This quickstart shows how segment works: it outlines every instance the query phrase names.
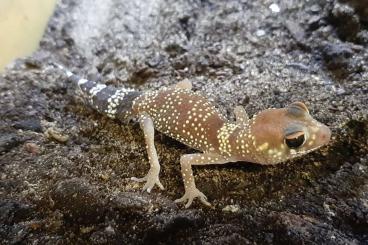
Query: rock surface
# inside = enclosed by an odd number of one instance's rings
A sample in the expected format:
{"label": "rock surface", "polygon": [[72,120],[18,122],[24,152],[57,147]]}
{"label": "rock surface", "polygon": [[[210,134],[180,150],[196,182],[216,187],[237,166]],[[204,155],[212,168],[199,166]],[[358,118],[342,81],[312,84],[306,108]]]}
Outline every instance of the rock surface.
{"label": "rock surface", "polygon": [[[65,244],[87,243],[92,244],[255,244],[368,244],[368,54],[367,43],[356,41],[359,34],[367,31],[366,21],[353,3],[345,8],[353,19],[350,24],[354,25],[354,38],[346,38],[346,25],[340,28],[330,18],[339,18],[341,5],[349,1],[321,3],[317,1],[282,1],[279,12],[270,10],[271,1],[173,1],[64,0],[59,2],[38,50],[30,57],[16,61],[0,78],[0,243]],[[232,110],[237,105],[243,105],[250,115],[269,107],[282,107],[297,99],[305,102],[314,116],[331,127],[334,136],[330,145],[300,159],[270,167],[241,163],[195,168],[195,177],[199,188],[208,196],[214,208],[205,208],[196,202],[188,211],[172,202],[183,194],[179,162],[180,155],[194,151],[161,134],[156,134],[156,145],[162,165],[161,180],[167,190],[149,194],[141,192],[142,185],[130,181],[130,176],[144,176],[148,168],[142,131],[134,124],[124,125],[99,115],[84,105],[83,101],[67,86],[63,77],[49,66],[49,62],[59,62],[81,75],[109,84],[128,86],[140,90],[155,89],[187,79],[193,82],[194,89],[202,91],[218,104],[221,111],[230,118],[234,117]]]}

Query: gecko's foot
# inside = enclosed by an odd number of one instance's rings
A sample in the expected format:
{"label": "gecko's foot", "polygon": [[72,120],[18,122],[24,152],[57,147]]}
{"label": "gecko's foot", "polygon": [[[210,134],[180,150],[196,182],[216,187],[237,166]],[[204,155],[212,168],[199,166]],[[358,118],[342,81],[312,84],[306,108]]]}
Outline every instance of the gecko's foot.
{"label": "gecko's foot", "polygon": [[187,202],[185,205],[185,209],[186,208],[190,207],[193,201],[197,196],[203,204],[207,206],[211,206],[211,204],[207,201],[207,197],[200,191],[196,188],[195,187],[185,191],[185,194],[179,199],[177,199],[173,202],[177,203],[184,202],[188,201]]}
{"label": "gecko's foot", "polygon": [[131,180],[138,182],[146,182],[142,190],[147,192],[150,193],[153,188],[155,185],[155,184],[162,190],[164,190],[164,186],[162,184],[159,179],[158,173],[156,173],[149,171],[147,175],[145,177],[141,178],[131,177]]}

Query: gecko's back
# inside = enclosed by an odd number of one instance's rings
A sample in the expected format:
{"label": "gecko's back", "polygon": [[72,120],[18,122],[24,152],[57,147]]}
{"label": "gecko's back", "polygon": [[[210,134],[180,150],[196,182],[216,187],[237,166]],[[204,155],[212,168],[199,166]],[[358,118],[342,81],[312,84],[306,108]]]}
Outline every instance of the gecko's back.
{"label": "gecko's back", "polygon": [[217,136],[217,132],[222,126],[226,120],[218,111],[215,106],[200,94],[183,88],[170,88],[152,92],[147,92],[134,101],[133,108],[134,113],[138,114],[147,113],[152,119],[157,130],[193,148],[201,150],[205,152],[212,151],[218,149]]}

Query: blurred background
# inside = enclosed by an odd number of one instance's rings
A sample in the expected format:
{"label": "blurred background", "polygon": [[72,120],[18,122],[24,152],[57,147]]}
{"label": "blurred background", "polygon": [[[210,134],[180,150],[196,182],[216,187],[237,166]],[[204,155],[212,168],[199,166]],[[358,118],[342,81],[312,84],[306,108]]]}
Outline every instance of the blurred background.
{"label": "blurred background", "polygon": [[36,49],[44,31],[48,20],[51,15],[57,0],[1,0],[0,5],[0,73],[8,63],[18,57],[31,54]]}

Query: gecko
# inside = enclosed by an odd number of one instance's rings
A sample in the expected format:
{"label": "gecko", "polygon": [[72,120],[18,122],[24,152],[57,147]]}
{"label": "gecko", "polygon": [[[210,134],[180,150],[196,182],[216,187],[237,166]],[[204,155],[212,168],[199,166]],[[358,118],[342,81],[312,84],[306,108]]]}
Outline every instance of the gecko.
{"label": "gecko", "polygon": [[175,203],[185,203],[186,208],[190,207],[194,199],[198,198],[201,203],[210,206],[206,196],[196,186],[192,168],[198,165],[221,164],[232,162],[248,162],[266,165],[274,165],[306,154],[326,145],[330,141],[331,133],[329,128],[312,117],[306,105],[301,102],[294,102],[284,108],[272,108],[260,111],[251,118],[242,106],[234,107],[235,121],[228,120],[208,99],[199,92],[193,91],[191,82],[187,80],[181,81],[174,85],[153,91],[144,92],[122,87],[118,88],[82,78],[60,65],[56,67],[63,71],[69,81],[73,82],[81,92],[83,96],[95,110],[111,118],[124,122],[135,117],[143,131],[150,168],[147,174],[142,178],[132,177],[131,181],[144,182],[143,191],[151,192],[155,185],[164,190],[159,178],[160,164],[154,142],[154,135],[156,130],[198,151],[197,153],[182,155],[180,159],[181,171],[184,184],[184,195],[180,198],[175,200]]}

